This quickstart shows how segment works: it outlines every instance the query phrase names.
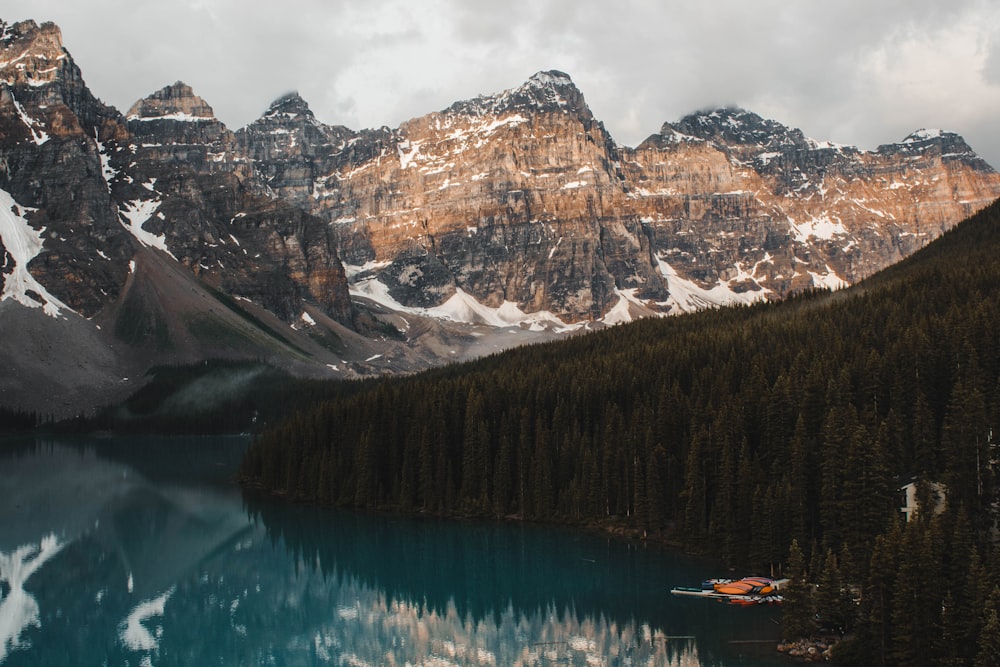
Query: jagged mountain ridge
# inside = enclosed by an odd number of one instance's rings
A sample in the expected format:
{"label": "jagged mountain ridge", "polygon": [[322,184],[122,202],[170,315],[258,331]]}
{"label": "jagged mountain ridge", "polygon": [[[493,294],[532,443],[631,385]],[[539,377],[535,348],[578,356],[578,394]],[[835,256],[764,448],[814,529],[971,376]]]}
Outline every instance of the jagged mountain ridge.
{"label": "jagged mountain ridge", "polygon": [[[315,176],[312,181],[271,179],[268,184],[279,194],[288,193],[337,227],[344,261],[356,267],[356,291],[388,296],[395,305],[427,308],[466,294],[495,309],[509,304],[527,313],[550,312],[567,322],[598,319],[618,322],[632,312],[677,312],[728,302],[780,297],[801,288],[850,284],[911,253],[1000,194],[998,175],[957,134],[927,131],[871,151],[812,140],[800,132],[736,107],[700,112],[666,125],[636,148],[618,146],[594,116],[567,74],[543,71],[518,88],[463,102],[381,132],[374,143],[353,135],[351,146],[369,146],[366,155],[337,153],[338,160],[306,160]],[[269,136],[257,121],[239,132],[250,146]],[[258,159],[257,166],[271,173],[289,157],[280,152]],[[306,144],[290,125],[279,129],[292,147]]]}
{"label": "jagged mountain ridge", "polygon": [[[267,311],[299,341],[291,355],[323,372],[411,369],[477,353],[469,328],[449,329],[448,320],[554,331],[595,321],[612,324],[640,316],[779,296],[806,286],[850,283],[911,252],[1000,194],[1000,177],[954,134],[926,133],[871,151],[822,143],[743,110],[725,109],[695,114],[663,128],[635,149],[617,145],[567,74],[541,71],[516,89],[474,98],[391,128],[356,130],[321,123],[298,94],[281,96],[258,120],[232,133],[188,86],[179,81],[139,101],[124,115],[94,98],[62,43],[57,26],[27,22],[4,26],[0,38],[0,185],[17,207],[16,221],[4,225],[4,300],[68,317],[74,312],[101,326],[107,346],[123,344],[114,332],[129,331],[121,374],[141,376],[143,364],[241,352],[204,331],[231,331],[233,304],[257,313],[241,315],[246,323]],[[217,302],[184,315],[147,288],[136,299],[135,258],[157,252],[183,270],[166,272]],[[273,360],[289,356],[287,344],[257,346],[265,335],[251,334],[244,354]],[[33,255],[11,251],[13,232],[41,240]],[[26,271],[41,289],[15,288],[12,276]],[[29,380],[13,378],[0,402]],[[192,330],[189,320],[218,320]]]}
{"label": "jagged mountain ridge", "polygon": [[[248,161],[238,156],[235,135],[214,117],[210,107],[179,82],[134,105],[127,118],[93,98],[61,43],[57,26],[25,22],[4,28],[1,113],[6,119],[3,145],[6,174],[3,186],[20,205],[32,208],[30,226],[48,230],[43,253],[32,261],[30,269],[63,303],[85,317],[94,317],[120,296],[136,247],[150,246],[162,249],[210,284],[231,292],[237,283],[246,296],[290,319],[302,313],[301,298],[314,299],[336,320],[351,322],[345,275],[323,222],[267,194]],[[49,62],[63,62],[61,67],[42,69]]]}

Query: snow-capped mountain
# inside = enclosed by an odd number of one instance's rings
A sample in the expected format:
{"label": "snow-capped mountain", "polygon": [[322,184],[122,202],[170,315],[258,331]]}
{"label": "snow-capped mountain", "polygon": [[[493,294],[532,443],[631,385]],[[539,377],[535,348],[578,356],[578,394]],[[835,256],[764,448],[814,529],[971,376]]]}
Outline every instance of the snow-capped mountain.
{"label": "snow-capped mountain", "polygon": [[806,287],[848,285],[911,253],[1000,195],[1000,176],[955,134],[924,130],[870,152],[811,139],[802,133],[738,108],[699,112],[664,127],[636,148],[619,146],[592,113],[568,74],[542,71],[513,89],[460,102],[392,128],[358,130],[323,124],[298,94],[283,95],[249,126],[233,132],[217,119],[209,103],[180,81],[155,92],[122,114],[91,94],[53,24],[27,22],[0,26],[0,242],[3,248],[0,357],[10,371],[0,378],[0,405],[27,406],[59,414],[97,404],[129,390],[150,365],[221,357],[263,358],[301,372],[338,376],[419,368],[578,328],[729,303],[773,299]]}

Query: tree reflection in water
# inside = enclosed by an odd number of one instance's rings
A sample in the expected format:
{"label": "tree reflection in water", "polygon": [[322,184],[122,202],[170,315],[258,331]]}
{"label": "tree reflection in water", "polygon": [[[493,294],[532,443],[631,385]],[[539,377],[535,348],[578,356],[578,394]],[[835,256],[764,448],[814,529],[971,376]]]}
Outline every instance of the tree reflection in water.
{"label": "tree reflection in water", "polygon": [[[698,665],[720,664],[735,657],[725,639],[777,638],[773,611],[736,609],[671,598],[666,592],[678,576],[700,576],[697,563],[653,550],[556,527],[513,523],[470,522],[356,513],[283,504],[246,496],[248,513],[262,525],[272,545],[293,554],[301,573],[310,572],[330,586],[341,587],[341,601],[328,621],[315,628],[310,640],[317,655],[369,664],[501,665],[590,664]],[[769,664],[775,646],[767,645],[760,661],[746,664]]]}

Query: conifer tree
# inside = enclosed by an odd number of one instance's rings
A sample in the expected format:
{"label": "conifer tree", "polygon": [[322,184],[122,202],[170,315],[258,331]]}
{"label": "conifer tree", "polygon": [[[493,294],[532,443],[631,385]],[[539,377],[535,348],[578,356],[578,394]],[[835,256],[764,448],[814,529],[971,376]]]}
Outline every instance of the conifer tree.
{"label": "conifer tree", "polygon": [[[989,496],[990,485],[989,456],[987,442],[989,427],[986,421],[985,406],[981,392],[961,376],[953,388],[944,419],[941,435],[941,447],[945,460],[947,495],[952,505],[966,508],[970,516],[981,517],[985,515],[986,507],[985,501]],[[980,524],[979,528],[985,530],[985,526]]]}
{"label": "conifer tree", "polygon": [[707,428],[703,426],[695,434],[691,441],[687,462],[687,472],[683,494],[686,499],[685,516],[685,522],[686,534],[691,538],[700,540],[705,534],[708,524],[707,457],[707,448],[710,438]]}
{"label": "conifer tree", "polygon": [[820,619],[821,626],[838,632],[842,635],[852,628],[854,617],[854,608],[849,591],[844,583],[836,556],[832,550],[828,550],[824,562],[817,589],[816,606]]}
{"label": "conifer tree", "polygon": [[981,625],[982,629],[979,635],[978,650],[973,667],[997,667],[1000,663],[1000,586],[993,589],[983,609]]}
{"label": "conifer tree", "polygon": [[355,468],[355,495],[354,502],[358,507],[369,508],[374,507],[376,502],[376,474],[375,469],[376,463],[373,440],[372,430],[368,429],[362,437],[356,453]]}
{"label": "conifer tree", "polygon": [[937,439],[937,430],[931,407],[925,394],[921,390],[918,394],[914,410],[912,435],[913,447],[913,468],[921,479],[933,479],[939,473]]}
{"label": "conifer tree", "polygon": [[434,481],[434,469],[433,438],[430,424],[424,424],[419,428],[418,460],[418,496],[421,507],[426,510],[437,508]]}
{"label": "conifer tree", "polygon": [[743,549],[741,538],[742,527],[738,525],[737,508],[738,508],[737,487],[740,482],[738,464],[732,443],[728,441],[723,442],[720,462],[715,474],[717,479],[714,503],[710,514],[711,522],[708,532],[714,536],[723,561],[731,564],[736,562]]}
{"label": "conifer tree", "polygon": [[964,579],[964,585],[957,590],[960,596],[957,606],[956,613],[958,627],[955,632],[961,657],[967,665],[976,654],[977,639],[984,630],[982,623],[984,619],[982,612],[986,605],[993,581],[982,562],[977,548],[972,546],[966,559],[966,575]]}
{"label": "conifer tree", "polygon": [[809,492],[812,487],[812,468],[809,458],[810,446],[807,440],[805,421],[801,413],[796,421],[792,438],[791,451],[791,460],[789,464],[791,489],[789,511],[791,516],[790,523],[793,538],[804,545],[815,536],[810,532],[810,503]]}
{"label": "conifer tree", "polygon": [[810,587],[806,580],[805,557],[797,541],[793,539],[789,551],[787,570],[788,582],[781,592],[784,599],[782,606],[782,630],[785,640],[791,640],[810,637],[815,631],[815,614]]}
{"label": "conifer tree", "polygon": [[495,462],[493,478],[494,478],[493,512],[498,517],[504,516],[508,511],[512,489],[512,462],[513,454],[510,439],[505,433],[501,439]]}
{"label": "conifer tree", "polygon": [[[856,433],[858,425],[857,413],[853,406],[848,404],[834,404],[830,409],[823,426],[823,438],[821,452],[820,518],[824,545],[839,545],[845,535],[847,519],[844,510],[851,502],[844,487],[847,476],[845,472],[845,457],[852,448],[851,442]],[[843,385],[846,381],[842,379],[840,388],[833,391],[833,400],[839,400],[846,392]]]}
{"label": "conifer tree", "polygon": [[656,444],[650,453],[646,468],[646,480],[645,484],[648,504],[648,522],[651,530],[659,530],[663,525],[666,518],[665,498],[667,494],[664,484],[662,471],[664,467],[667,454],[662,445]]}
{"label": "conifer tree", "polygon": [[941,605],[940,631],[937,636],[938,640],[933,646],[933,650],[937,664],[943,667],[961,667],[969,663],[962,655],[961,620],[959,616],[960,610],[957,602],[950,589],[945,592]]}
{"label": "conifer tree", "polygon": [[862,595],[860,634],[861,652],[870,656],[872,665],[886,665],[892,644],[892,623],[893,595],[895,588],[896,567],[894,545],[899,538],[900,532],[898,528],[885,535],[880,535],[875,538],[868,572],[868,578]]}
{"label": "conifer tree", "polygon": [[484,508],[489,494],[489,482],[488,468],[492,460],[489,450],[489,433],[487,429],[485,412],[482,394],[474,385],[466,396],[464,422],[462,432],[462,453],[460,498],[471,508]]}

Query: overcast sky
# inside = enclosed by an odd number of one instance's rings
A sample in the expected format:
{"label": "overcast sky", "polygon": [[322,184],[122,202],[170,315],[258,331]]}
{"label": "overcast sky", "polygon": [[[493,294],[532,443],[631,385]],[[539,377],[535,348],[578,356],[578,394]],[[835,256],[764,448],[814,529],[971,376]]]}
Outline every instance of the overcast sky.
{"label": "overcast sky", "polygon": [[515,87],[539,70],[567,71],[618,143],[634,146],[668,122],[700,108],[734,104],[804,131],[810,137],[869,148],[899,140],[920,127],[957,131],[994,166],[1000,169],[1000,2],[993,0],[555,0],[286,0],[264,3],[227,0],[0,0],[0,18],[11,22],[28,18],[56,22],[92,93],[124,112],[138,99],[179,79],[190,84],[231,130],[253,121],[278,96],[297,89],[321,121],[355,128],[387,126],[449,106],[452,102]]}

